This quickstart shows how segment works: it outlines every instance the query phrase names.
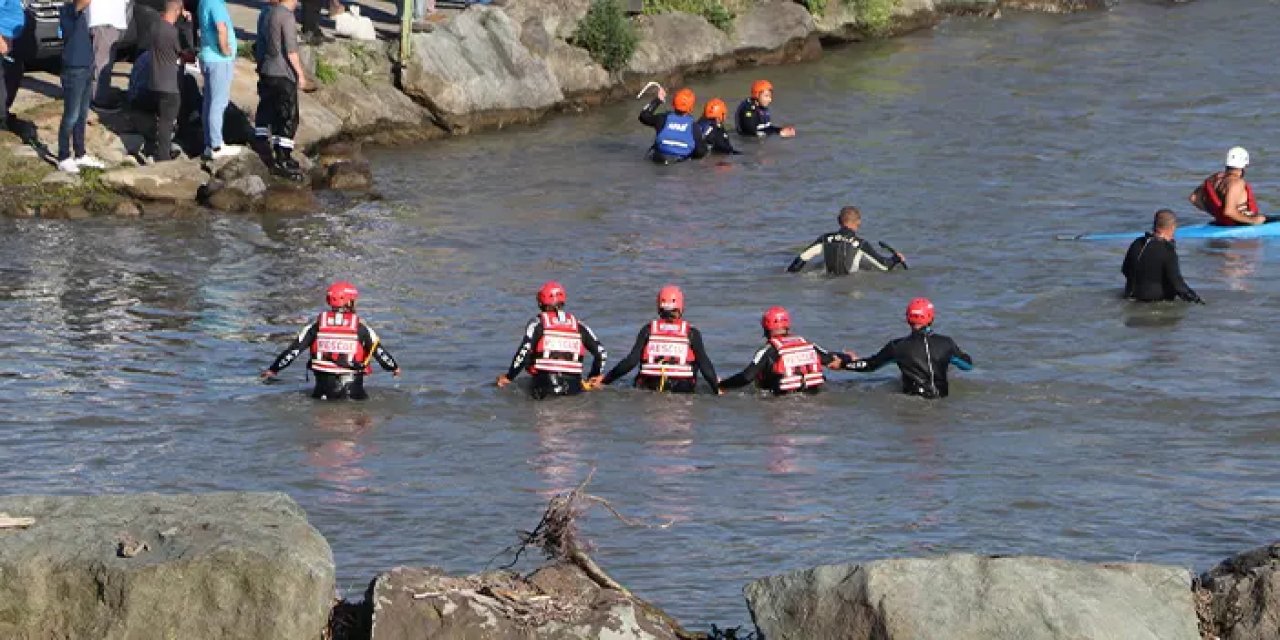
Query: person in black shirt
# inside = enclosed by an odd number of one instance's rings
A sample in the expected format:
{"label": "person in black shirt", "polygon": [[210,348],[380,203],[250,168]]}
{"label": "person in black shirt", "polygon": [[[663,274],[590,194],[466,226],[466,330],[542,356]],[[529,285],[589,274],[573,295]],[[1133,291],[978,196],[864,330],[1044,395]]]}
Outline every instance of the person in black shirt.
{"label": "person in black shirt", "polygon": [[929,398],[942,398],[949,394],[947,371],[952,364],[965,372],[973,368],[973,359],[957,346],[951,338],[933,332],[934,306],[927,298],[917,298],[908,305],[906,319],[912,330],[911,334],[891,341],[872,357],[845,363],[844,369],[862,372],[871,372],[891,363],[897,364],[901,372],[903,393]]}
{"label": "person in black shirt", "polygon": [[887,257],[876,251],[869,242],[858,236],[857,232],[861,223],[861,213],[855,206],[842,207],[837,219],[841,229],[822,235],[798,255],[787,268],[788,272],[794,273],[803,270],[807,263],[821,253],[823,256],[827,273],[835,275],[846,275],[860,270],[865,267],[882,271],[888,271],[900,264],[905,265],[905,257],[896,251]]}
{"label": "person in black shirt", "polygon": [[704,380],[716,390],[719,380],[713,365],[705,350],[700,332],[683,319],[684,295],[675,285],[667,285],[660,290],[657,300],[659,317],[646,324],[640,331],[630,353],[604,377],[603,384],[607,385],[626,375],[639,364],[641,369],[634,382],[637,387],[662,392],[692,393],[696,391],[697,375],[700,371]]}
{"label": "person in black shirt", "polygon": [[724,127],[723,123],[727,115],[727,107],[723,100],[716,97],[709,101],[704,109],[703,118],[698,120],[697,127],[710,150],[718,153],[732,155],[738,155],[742,153],[734,148]]}
{"label": "person in black shirt", "polygon": [[853,360],[852,354],[836,354],[791,333],[790,317],[785,308],[774,306],[765,311],[762,317],[761,324],[767,342],[755,352],[749,365],[740,372],[721,382],[719,386],[721,390],[740,388],[754,383],[776,395],[796,393],[817,393],[825,383],[824,366],[839,369],[846,363]]}
{"label": "person in black shirt", "polygon": [[1176,215],[1169,209],[1161,209],[1154,215],[1153,230],[1134,240],[1129,248],[1122,265],[1122,272],[1126,278],[1125,298],[1143,302],[1162,301],[1178,299],[1203,304],[1203,300],[1187,284],[1181,275],[1174,237],[1177,225]]}
{"label": "person in black shirt", "polygon": [[736,125],[740,135],[751,137],[764,137],[774,135],[786,138],[793,137],[797,134],[795,128],[790,126],[780,127],[773,124],[769,108],[772,102],[773,94],[773,86],[768,80],[758,80],[751,86],[751,96],[740,104],[736,113]]}
{"label": "person in black shirt", "polygon": [[173,157],[172,148],[173,136],[181,104],[179,85],[181,64],[189,58],[180,45],[178,31],[175,26],[183,11],[181,0],[167,0],[160,20],[152,27],[150,45],[148,49],[151,53],[151,72],[149,84],[150,95],[156,110],[156,131],[152,156],[156,162],[170,161]]}
{"label": "person in black shirt", "polygon": [[[590,391],[603,380],[601,372],[607,359],[607,353],[591,329],[583,322],[564,310],[567,294],[563,286],[554,281],[549,281],[538,291],[537,298],[540,313],[528,323],[522,340],[507,372],[496,379],[496,384],[500,389],[508,386],[521,370],[527,369],[533,378],[532,397],[538,400],[551,396],[575,395],[585,390]],[[583,357],[587,353],[594,355],[592,365],[583,381],[584,370]]]}

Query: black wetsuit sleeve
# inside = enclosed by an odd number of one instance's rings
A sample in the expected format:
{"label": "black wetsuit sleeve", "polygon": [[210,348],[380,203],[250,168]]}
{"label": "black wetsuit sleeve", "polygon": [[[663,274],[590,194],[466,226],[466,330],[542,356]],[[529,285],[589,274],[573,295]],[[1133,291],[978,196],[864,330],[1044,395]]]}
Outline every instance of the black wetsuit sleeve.
{"label": "black wetsuit sleeve", "polygon": [[974,365],[972,357],[964,351],[952,340],[950,346],[949,362],[960,370],[967,371],[971,370]]}
{"label": "black wetsuit sleeve", "polygon": [[361,320],[358,336],[361,343],[371,358],[377,361],[382,368],[387,371],[394,371],[399,368],[395,359],[382,344],[376,332]]}
{"label": "black wetsuit sleeve", "polygon": [[542,325],[538,318],[534,318],[527,326],[522,340],[517,350],[506,376],[510,380],[514,380],[525,367],[533,348],[542,337]]}
{"label": "black wetsuit sleeve", "polygon": [[1136,289],[1135,283],[1136,279],[1136,268],[1137,260],[1145,243],[1146,237],[1135,239],[1131,244],[1126,254],[1120,270],[1126,279],[1124,295],[1127,298],[1134,297]]}
{"label": "black wetsuit sleeve", "polygon": [[825,366],[829,367],[834,362],[840,362],[842,366],[846,363],[847,357],[842,354],[838,354],[830,351],[814,343],[813,348],[818,355],[820,362]]}
{"label": "black wetsuit sleeve", "polygon": [[607,361],[607,352],[594,333],[585,323],[578,321],[579,333],[587,350],[594,356],[592,365],[589,371],[586,375],[587,378],[594,378],[600,374]]}
{"label": "black wetsuit sleeve", "polygon": [[720,388],[735,389],[750,385],[758,379],[760,373],[772,365],[777,356],[777,350],[769,343],[757,351],[753,357],[752,362],[743,370],[720,383]]}
{"label": "black wetsuit sleeve", "polygon": [[1179,258],[1175,250],[1170,247],[1164,266],[1164,276],[1168,288],[1174,291],[1177,297],[1187,302],[1202,302],[1201,298],[1188,286],[1180,272]]}
{"label": "black wetsuit sleeve", "polygon": [[694,139],[694,149],[692,153],[692,158],[699,159],[708,155],[709,151],[709,147],[701,128],[695,125],[692,131]]}
{"label": "black wetsuit sleeve", "polygon": [[291,364],[303,350],[309,349],[318,332],[316,323],[311,323],[301,330],[289,346],[276,357],[269,369],[272,373],[277,373]]}
{"label": "black wetsuit sleeve", "polygon": [[645,125],[659,130],[665,125],[666,113],[657,113],[656,109],[662,105],[662,101],[655,98],[647,105],[642,110],[639,115],[639,121]]}
{"label": "black wetsuit sleeve", "polygon": [[855,360],[846,367],[849,369],[861,372],[873,372],[888,364],[895,362],[895,342],[890,342],[883,347],[879,352],[869,358]]}
{"label": "black wetsuit sleeve", "polygon": [[714,127],[709,130],[709,135],[705,138],[711,150],[721,153],[740,156],[741,152],[734,148],[725,130],[721,127]]}
{"label": "black wetsuit sleeve", "polygon": [[809,261],[815,258],[822,253],[825,240],[825,236],[821,236],[796,256],[787,268],[787,272],[792,273],[801,271]]}
{"label": "black wetsuit sleeve", "polygon": [[705,381],[714,389],[716,389],[719,379],[712,362],[706,352],[700,331],[690,326],[689,333],[690,346],[696,359],[698,369]]}
{"label": "black wetsuit sleeve", "polygon": [[896,256],[892,254],[888,256],[883,255],[875,249],[869,241],[863,240],[862,244],[860,248],[866,258],[870,260],[876,268],[888,271],[900,263]]}
{"label": "black wetsuit sleeve", "polygon": [[649,339],[650,331],[650,325],[646,324],[638,334],[632,349],[628,355],[606,374],[603,383],[607,385],[627,375],[640,363],[643,355],[644,348]]}

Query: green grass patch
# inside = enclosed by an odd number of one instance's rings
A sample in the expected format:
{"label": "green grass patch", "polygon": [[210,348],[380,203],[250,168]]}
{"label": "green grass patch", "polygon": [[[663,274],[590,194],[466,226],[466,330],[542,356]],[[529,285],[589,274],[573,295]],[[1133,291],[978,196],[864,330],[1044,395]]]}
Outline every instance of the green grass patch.
{"label": "green grass patch", "polygon": [[236,57],[251,61],[255,61],[254,50],[254,41],[237,41],[237,46]]}
{"label": "green grass patch", "polygon": [[57,170],[41,160],[23,157],[16,157],[6,148],[0,147],[0,211],[30,209],[46,212],[57,208],[79,206],[91,212],[100,214],[111,213],[125,198],[105,186],[100,179],[102,171],[87,169],[81,172],[79,182],[74,184],[46,184],[41,181]]}
{"label": "green grass patch", "polygon": [[647,0],[644,4],[644,12],[651,15],[666,12],[682,12],[700,16],[721,30],[729,33],[732,29],[734,14],[718,0]]}
{"label": "green grass patch", "polygon": [[638,39],[633,26],[617,0],[594,0],[587,13],[579,23],[573,38],[573,44],[587,50],[593,59],[608,71],[616,73],[624,69],[634,53]]}
{"label": "green grass patch", "polygon": [[893,11],[898,0],[843,0],[855,8],[859,23],[868,34],[875,36],[882,36],[887,34],[892,26]]}
{"label": "green grass patch", "polygon": [[336,69],[321,59],[317,57],[315,61],[315,77],[322,85],[330,85],[337,81],[338,77],[338,73]]}

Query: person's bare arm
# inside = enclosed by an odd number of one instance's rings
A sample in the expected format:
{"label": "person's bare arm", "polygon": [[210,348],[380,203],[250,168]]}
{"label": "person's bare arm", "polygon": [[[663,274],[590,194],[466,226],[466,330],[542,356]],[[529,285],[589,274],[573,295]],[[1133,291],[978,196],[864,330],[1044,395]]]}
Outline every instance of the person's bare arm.
{"label": "person's bare arm", "polygon": [[219,50],[225,56],[229,56],[233,55],[230,46],[227,23],[217,21],[216,26]]}
{"label": "person's bare arm", "polygon": [[92,0],[77,0],[74,4],[75,10],[77,12],[82,12],[88,8]]}
{"label": "person's bare arm", "polygon": [[1204,202],[1204,186],[1200,185],[1194,189],[1188,197],[1188,201],[1199,210],[1207,212]]}
{"label": "person's bare arm", "polygon": [[288,59],[294,71],[297,82],[298,89],[304,91],[310,88],[310,84],[304,72],[299,55],[296,51],[288,53]]}
{"label": "person's bare arm", "polygon": [[1248,205],[1247,194],[1243,180],[1237,179],[1228,180],[1224,201],[1223,214],[1238,223],[1251,225],[1265,223],[1265,218],[1247,210]]}

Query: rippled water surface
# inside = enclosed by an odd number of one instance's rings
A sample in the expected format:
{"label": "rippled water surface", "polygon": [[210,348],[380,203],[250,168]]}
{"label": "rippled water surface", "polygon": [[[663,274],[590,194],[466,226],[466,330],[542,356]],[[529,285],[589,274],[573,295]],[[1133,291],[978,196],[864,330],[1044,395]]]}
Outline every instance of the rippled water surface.
{"label": "rippled water surface", "polygon": [[[1260,0],[1169,5],[1130,2],[1109,13],[949,21],[932,32],[831,52],[821,62],[698,79],[695,90],[734,103],[754,78],[767,75],[777,86],[776,118],[799,126],[801,138],[746,145],[747,156],[660,169],[640,160],[649,139],[629,103],[526,128],[371,154],[386,202],[295,219],[205,216],[175,220],[2,223],[4,342],[11,364],[3,376],[0,482],[12,493],[281,490],[295,497],[335,548],[341,587],[356,593],[375,572],[399,564],[437,564],[456,571],[475,571],[535,522],[546,499],[599,468],[592,489],[632,516],[675,522],[665,530],[636,529],[599,514],[584,522],[602,563],[625,583],[693,625],[747,621],[739,590],[750,578],[820,563],[955,551],[1042,554],[1092,560],[1134,559],[1204,568],[1226,554],[1274,539],[1280,519],[1280,441],[1274,319],[1280,308],[1274,244],[1183,242],[1183,270],[1211,305],[1134,307],[1119,300],[1121,245],[1054,241],[1056,233],[1142,229],[1158,206],[1172,206],[1191,218],[1184,196],[1233,143],[1247,145],[1264,209],[1277,204],[1277,3]],[[934,404],[899,396],[893,373],[836,377],[832,392],[809,399],[658,397],[625,388],[544,404],[490,385],[510,359],[542,279],[565,281],[572,309],[593,326],[617,360],[649,317],[658,285],[679,282],[723,376],[744,365],[759,340],[758,313],[772,303],[789,307],[799,333],[830,347],[870,352],[901,331],[904,302],[928,294],[940,308],[938,326],[973,354],[980,367],[955,379],[952,398]],[[310,401],[297,364],[275,385],[256,384],[255,375],[319,307],[324,284],[341,275],[360,284],[363,312],[404,365],[405,377],[375,376],[370,403],[325,405]],[[887,239],[911,257],[911,271],[837,279],[781,273],[793,252],[826,229],[845,202],[864,208],[866,236]]]}

